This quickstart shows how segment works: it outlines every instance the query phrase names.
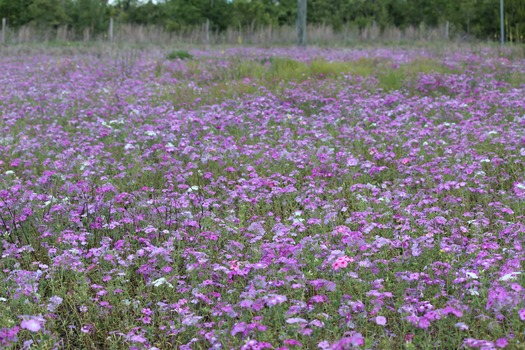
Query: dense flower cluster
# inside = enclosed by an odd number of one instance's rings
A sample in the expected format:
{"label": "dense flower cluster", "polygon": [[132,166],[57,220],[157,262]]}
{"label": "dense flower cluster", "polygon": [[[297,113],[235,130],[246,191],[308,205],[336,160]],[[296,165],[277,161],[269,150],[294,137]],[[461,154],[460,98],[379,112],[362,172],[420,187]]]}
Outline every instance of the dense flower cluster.
{"label": "dense flower cluster", "polygon": [[[0,346],[18,348],[37,343],[42,347],[160,349],[300,349],[398,348],[431,344],[436,348],[512,348],[525,341],[525,277],[523,273],[525,221],[525,60],[513,57],[503,60],[491,49],[457,52],[405,49],[334,50],[232,49],[221,51],[192,51],[194,61],[164,61],[162,51],[90,53],[79,55],[36,54],[30,57],[11,55],[0,57],[0,241],[1,245]],[[323,56],[327,68],[333,62],[348,62],[350,69],[345,73],[294,73]],[[281,68],[283,77],[256,76],[242,67],[254,67],[269,73]],[[280,67],[268,57],[287,57]]]}

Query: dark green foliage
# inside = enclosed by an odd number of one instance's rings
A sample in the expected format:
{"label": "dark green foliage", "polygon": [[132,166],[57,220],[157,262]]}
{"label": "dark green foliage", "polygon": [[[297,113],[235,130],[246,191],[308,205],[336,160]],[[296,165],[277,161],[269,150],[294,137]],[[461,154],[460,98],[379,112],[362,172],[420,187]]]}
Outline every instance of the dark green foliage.
{"label": "dark green foliage", "polygon": [[[74,29],[79,36],[87,29],[93,34],[103,34],[107,29],[110,16],[120,23],[160,26],[170,31],[179,31],[194,27],[202,26],[208,21],[211,31],[220,32],[229,28],[242,29],[253,29],[265,26],[295,25],[297,12],[297,0],[166,0],[162,1],[118,0],[114,1],[100,0],[0,0],[0,17],[5,17],[10,27],[15,28],[28,24],[51,27],[67,26]],[[411,27],[423,26],[430,28],[450,23],[450,36],[459,36],[466,35],[483,39],[499,40],[499,0],[308,0],[308,23],[331,26],[336,32],[348,26],[362,28],[375,26],[381,30],[394,26],[402,30]],[[505,16],[506,40],[518,42],[525,42],[525,0],[505,0]]]}
{"label": "dark green foliage", "polygon": [[183,60],[191,60],[193,57],[188,51],[180,50],[176,51],[173,51],[169,53],[166,55],[166,59],[171,60],[178,60],[176,59]]}

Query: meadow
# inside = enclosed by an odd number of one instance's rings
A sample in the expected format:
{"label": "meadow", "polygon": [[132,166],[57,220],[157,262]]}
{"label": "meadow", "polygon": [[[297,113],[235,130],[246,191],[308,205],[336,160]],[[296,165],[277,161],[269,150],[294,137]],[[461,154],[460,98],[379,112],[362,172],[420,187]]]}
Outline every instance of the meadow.
{"label": "meadow", "polygon": [[5,349],[422,349],[525,349],[525,55],[517,49],[501,50],[487,46],[436,49],[416,46],[351,49],[233,48],[171,52],[165,49],[45,50],[4,52],[0,57],[0,348]]}

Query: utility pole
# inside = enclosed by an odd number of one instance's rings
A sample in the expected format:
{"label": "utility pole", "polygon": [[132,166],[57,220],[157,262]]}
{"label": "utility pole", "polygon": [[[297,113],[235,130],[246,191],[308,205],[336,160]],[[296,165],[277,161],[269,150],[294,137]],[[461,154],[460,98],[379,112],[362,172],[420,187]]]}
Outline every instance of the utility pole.
{"label": "utility pole", "polygon": [[206,45],[209,45],[210,43],[210,18],[209,20],[210,14],[213,10],[214,1],[212,0],[210,2],[210,10],[207,15],[205,26],[206,36]]}
{"label": "utility pole", "polygon": [[501,40],[501,47],[504,47],[505,38],[504,21],[504,0],[500,0],[500,22]]}
{"label": "utility pole", "polygon": [[297,24],[298,46],[302,47],[306,47],[307,43],[307,0],[298,0],[297,19]]}

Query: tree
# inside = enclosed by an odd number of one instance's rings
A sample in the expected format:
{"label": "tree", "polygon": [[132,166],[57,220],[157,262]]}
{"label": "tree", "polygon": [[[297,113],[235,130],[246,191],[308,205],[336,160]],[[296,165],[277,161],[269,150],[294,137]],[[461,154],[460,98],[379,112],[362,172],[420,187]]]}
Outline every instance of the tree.
{"label": "tree", "polygon": [[85,29],[88,28],[95,33],[99,33],[107,29],[107,21],[108,5],[107,0],[73,0],[67,9],[67,13],[71,20],[72,25],[79,34]]}
{"label": "tree", "polygon": [[278,25],[276,6],[272,2],[268,1],[254,0],[256,1],[244,0],[238,0],[231,4],[232,15],[231,18],[231,25],[237,28],[272,25]]}
{"label": "tree", "polygon": [[10,26],[17,27],[26,24],[30,21],[29,15],[27,10],[32,1],[33,0],[20,0],[16,1],[8,0],[0,0],[0,14],[6,19]]}
{"label": "tree", "polygon": [[31,4],[27,7],[30,22],[42,27],[51,27],[56,28],[62,25],[70,24],[70,19],[65,10],[65,3],[60,0],[32,0]]}

